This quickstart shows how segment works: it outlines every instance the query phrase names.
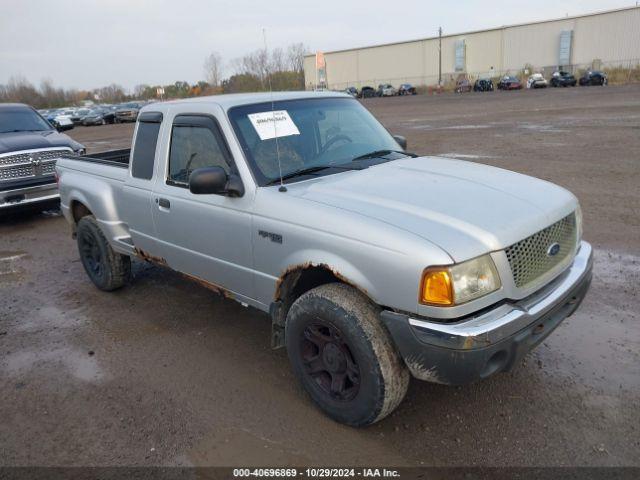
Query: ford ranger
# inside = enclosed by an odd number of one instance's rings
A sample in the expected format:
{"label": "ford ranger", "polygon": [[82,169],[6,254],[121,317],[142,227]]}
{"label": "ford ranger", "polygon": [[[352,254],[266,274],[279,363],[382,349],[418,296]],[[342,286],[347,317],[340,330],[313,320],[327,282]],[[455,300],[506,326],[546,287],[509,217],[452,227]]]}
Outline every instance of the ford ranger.
{"label": "ford ranger", "polygon": [[451,385],[467,384],[511,369],[579,306],[591,283],[592,247],[582,239],[582,214],[575,196],[554,184],[508,171],[470,162],[407,153],[405,138],[392,136],[357,100],[346,94],[330,92],[222,95],[148,105],[139,112],[131,152],[60,158],[57,165],[62,210],[75,235],[82,265],[95,286],[108,292],[130,282],[132,256],[165,266],[233,300],[269,313],[272,323],[272,347],[285,347],[295,375],[316,404],[334,420],[359,427],[382,419],[397,407],[405,395],[410,377]]}

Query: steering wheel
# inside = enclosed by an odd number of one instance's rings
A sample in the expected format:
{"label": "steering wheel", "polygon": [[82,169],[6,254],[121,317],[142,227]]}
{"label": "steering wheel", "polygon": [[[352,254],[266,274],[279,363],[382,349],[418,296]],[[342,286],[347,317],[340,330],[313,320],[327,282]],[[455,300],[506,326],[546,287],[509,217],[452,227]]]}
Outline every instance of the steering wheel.
{"label": "steering wheel", "polygon": [[343,134],[340,134],[335,136],[328,140],[322,148],[318,155],[319,156],[327,152],[330,147],[335,143],[339,141],[343,141],[351,143],[354,141],[348,136]]}

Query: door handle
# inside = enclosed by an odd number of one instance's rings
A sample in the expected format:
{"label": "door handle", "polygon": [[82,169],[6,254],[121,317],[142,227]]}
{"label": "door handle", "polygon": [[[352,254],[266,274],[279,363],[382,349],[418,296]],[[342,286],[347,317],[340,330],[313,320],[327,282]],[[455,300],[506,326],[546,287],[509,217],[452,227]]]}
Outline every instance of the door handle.
{"label": "door handle", "polygon": [[170,209],[170,201],[167,199],[163,198],[159,198],[158,201],[159,207],[162,208],[166,209]]}

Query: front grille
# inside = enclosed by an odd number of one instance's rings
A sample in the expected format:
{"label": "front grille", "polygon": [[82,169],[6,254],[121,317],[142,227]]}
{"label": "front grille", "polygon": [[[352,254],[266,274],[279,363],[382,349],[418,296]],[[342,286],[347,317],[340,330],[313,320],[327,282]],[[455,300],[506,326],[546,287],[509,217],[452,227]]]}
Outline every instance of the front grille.
{"label": "front grille", "polygon": [[[519,288],[527,286],[543,275],[562,263],[571,255],[575,253],[577,232],[575,214],[573,213],[568,216],[546,228],[512,245],[505,250],[511,269],[515,285]],[[559,249],[555,255],[551,255],[549,251],[554,244],[559,244]]]}
{"label": "front grille", "polygon": [[72,153],[72,150],[68,148],[59,148],[57,149],[36,151],[24,152],[6,155],[0,157],[0,181],[5,180],[13,180],[25,178],[31,178],[46,175],[52,175],[55,171],[55,166],[56,160],[60,155]]}

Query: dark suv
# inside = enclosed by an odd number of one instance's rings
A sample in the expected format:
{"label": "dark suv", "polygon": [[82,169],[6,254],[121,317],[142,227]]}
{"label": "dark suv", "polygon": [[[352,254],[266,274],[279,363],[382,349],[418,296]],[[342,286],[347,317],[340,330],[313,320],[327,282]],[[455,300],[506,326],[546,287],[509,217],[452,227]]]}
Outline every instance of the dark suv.
{"label": "dark suv", "polygon": [[575,77],[570,73],[563,71],[557,71],[559,72],[554,72],[551,78],[550,83],[551,87],[557,87],[576,86],[577,81]]}
{"label": "dark suv", "polygon": [[606,73],[599,71],[592,71],[588,71],[580,78],[579,83],[582,86],[588,86],[597,85],[602,86],[607,85],[608,79]]}
{"label": "dark suv", "polygon": [[68,154],[73,153],[82,154],[86,151],[83,146],[66,135],[59,132],[32,107],[22,104],[0,104],[0,212],[31,207],[43,208],[58,203],[59,195],[54,175],[56,158],[64,153]]}
{"label": "dark suv", "polygon": [[376,91],[373,87],[367,86],[363,86],[365,87],[362,87],[359,93],[359,98],[368,98],[375,97],[376,95]]}
{"label": "dark suv", "polygon": [[482,92],[493,91],[494,89],[494,85],[491,79],[479,79],[474,82],[473,90],[476,92]]}

